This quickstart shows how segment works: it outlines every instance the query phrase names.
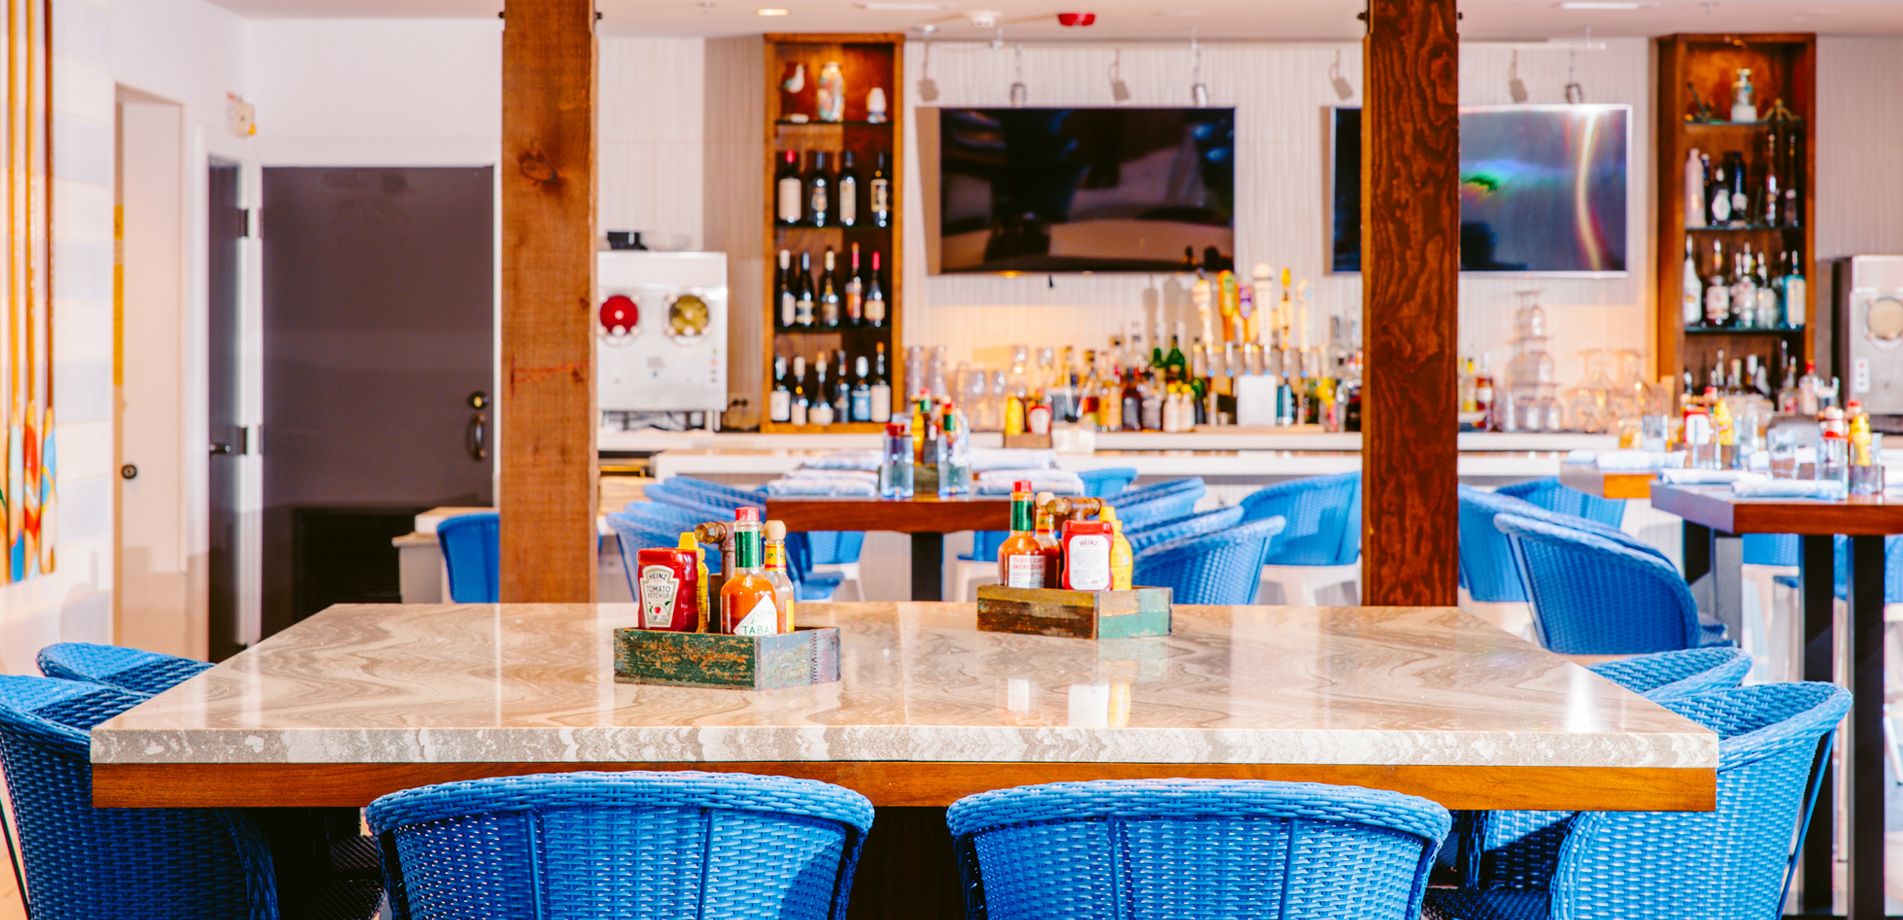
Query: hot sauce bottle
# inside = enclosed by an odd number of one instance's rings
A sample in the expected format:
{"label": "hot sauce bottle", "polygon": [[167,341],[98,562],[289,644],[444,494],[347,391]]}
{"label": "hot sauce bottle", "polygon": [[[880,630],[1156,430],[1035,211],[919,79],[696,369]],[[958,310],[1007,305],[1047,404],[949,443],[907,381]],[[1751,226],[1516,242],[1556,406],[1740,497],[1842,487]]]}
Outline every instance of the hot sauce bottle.
{"label": "hot sauce bottle", "polygon": [[1047,548],[1035,532],[1032,485],[1029,481],[1015,481],[1011,495],[1011,533],[998,549],[999,583],[1012,588],[1047,588]]}
{"label": "hot sauce bottle", "polygon": [[776,602],[779,612],[777,632],[791,632],[793,628],[795,588],[788,574],[785,546],[786,530],[783,521],[771,520],[765,524],[764,561],[764,576],[776,586]]}
{"label": "hot sauce bottle", "polygon": [[1038,492],[1035,497],[1035,529],[1034,538],[1043,549],[1045,560],[1043,588],[1060,588],[1061,576],[1061,547],[1054,533],[1054,516],[1050,508],[1053,497],[1051,492]]}
{"label": "hot sauce bottle", "polygon": [[779,615],[774,584],[766,578],[762,567],[763,539],[759,508],[749,506],[736,509],[734,522],[730,529],[735,548],[734,564],[722,588],[719,632],[740,635],[771,635],[778,631]]}

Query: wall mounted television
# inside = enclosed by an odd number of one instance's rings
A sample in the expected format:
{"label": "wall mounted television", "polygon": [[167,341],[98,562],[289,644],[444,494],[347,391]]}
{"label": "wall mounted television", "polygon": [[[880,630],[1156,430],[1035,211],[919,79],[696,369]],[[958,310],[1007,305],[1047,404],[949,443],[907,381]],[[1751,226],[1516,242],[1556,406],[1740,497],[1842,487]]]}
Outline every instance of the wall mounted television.
{"label": "wall mounted television", "polygon": [[1234,267],[1235,108],[924,108],[917,120],[929,273],[984,273],[1171,272]]}
{"label": "wall mounted television", "polygon": [[[1621,276],[1628,272],[1627,226],[1630,105],[1539,105],[1460,108],[1461,271],[1465,273],[1592,277]],[[1334,108],[1331,123],[1331,271],[1339,274],[1361,271],[1360,108]]]}

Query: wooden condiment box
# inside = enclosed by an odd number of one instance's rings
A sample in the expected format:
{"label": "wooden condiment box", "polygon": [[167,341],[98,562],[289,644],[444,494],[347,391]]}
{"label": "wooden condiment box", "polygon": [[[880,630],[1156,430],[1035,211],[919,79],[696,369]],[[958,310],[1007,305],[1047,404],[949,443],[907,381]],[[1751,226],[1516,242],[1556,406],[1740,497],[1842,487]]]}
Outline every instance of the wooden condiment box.
{"label": "wooden condiment box", "polygon": [[705,688],[774,689],[837,682],[840,678],[839,630],[835,627],[806,627],[787,633],[765,636],[670,632],[629,628],[614,630],[616,682]]}
{"label": "wooden condiment box", "polygon": [[982,585],[977,588],[977,626],[983,631],[1093,639],[1118,639],[1169,635],[1171,631],[1171,589],[1140,587],[1132,589],[1095,592],[1052,589],[1011,588],[998,585]]}

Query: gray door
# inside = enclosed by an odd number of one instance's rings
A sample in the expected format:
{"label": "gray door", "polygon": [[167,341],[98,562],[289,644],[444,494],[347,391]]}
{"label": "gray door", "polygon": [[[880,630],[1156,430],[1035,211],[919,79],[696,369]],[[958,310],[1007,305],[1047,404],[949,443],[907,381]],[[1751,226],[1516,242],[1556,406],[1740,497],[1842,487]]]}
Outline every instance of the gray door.
{"label": "gray door", "polygon": [[493,382],[494,264],[493,170],[489,168],[265,168],[262,193],[263,295],[264,632],[266,636],[334,602],[397,600],[397,556],[388,539],[409,532],[411,516],[434,505],[492,505],[488,393]]}
{"label": "gray door", "polygon": [[212,160],[208,172],[209,238],[208,267],[207,412],[211,454],[208,467],[209,518],[208,591],[210,656],[220,661],[238,651],[238,592],[239,458],[248,451],[248,438],[238,419],[239,369],[240,242],[247,232],[247,217],[240,204],[240,166]]}

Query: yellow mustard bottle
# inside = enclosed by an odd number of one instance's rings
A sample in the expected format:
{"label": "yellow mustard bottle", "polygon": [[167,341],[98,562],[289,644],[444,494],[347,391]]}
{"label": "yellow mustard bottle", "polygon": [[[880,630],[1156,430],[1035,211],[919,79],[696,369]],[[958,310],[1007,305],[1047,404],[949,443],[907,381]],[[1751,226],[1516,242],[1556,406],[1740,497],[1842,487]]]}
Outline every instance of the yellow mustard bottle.
{"label": "yellow mustard bottle", "polygon": [[677,549],[692,552],[696,561],[697,589],[697,622],[694,632],[705,632],[708,612],[708,598],[709,572],[706,562],[704,549],[693,532],[683,532],[679,537]]}
{"label": "yellow mustard bottle", "polygon": [[1122,526],[1112,507],[1104,506],[1099,513],[1099,520],[1110,525],[1112,533],[1110,553],[1111,586],[1112,590],[1128,590],[1132,588],[1133,552],[1131,545],[1122,533]]}

